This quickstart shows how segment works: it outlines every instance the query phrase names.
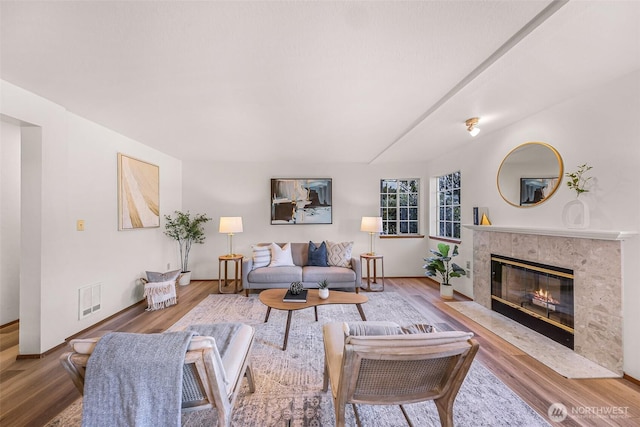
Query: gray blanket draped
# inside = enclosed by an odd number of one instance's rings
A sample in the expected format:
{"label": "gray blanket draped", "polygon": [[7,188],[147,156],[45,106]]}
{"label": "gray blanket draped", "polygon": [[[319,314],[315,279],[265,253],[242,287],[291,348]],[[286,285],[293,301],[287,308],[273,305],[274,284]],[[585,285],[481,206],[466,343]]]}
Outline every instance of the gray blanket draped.
{"label": "gray blanket draped", "polygon": [[205,336],[209,336],[215,339],[217,349],[220,357],[223,358],[229,345],[233,340],[238,331],[243,324],[236,322],[230,322],[226,323],[202,324],[189,325],[186,330],[194,332],[198,335]]}
{"label": "gray blanket draped", "polygon": [[184,359],[193,331],[181,331],[155,334],[110,333],[100,339],[88,361],[85,379],[83,413],[82,425],[86,427],[180,426],[181,421],[182,381]]}

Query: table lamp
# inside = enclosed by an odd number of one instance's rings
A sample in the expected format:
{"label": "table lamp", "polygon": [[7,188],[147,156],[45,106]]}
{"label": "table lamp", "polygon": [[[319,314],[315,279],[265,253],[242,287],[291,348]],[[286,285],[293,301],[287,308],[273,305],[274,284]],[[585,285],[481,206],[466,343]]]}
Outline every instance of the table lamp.
{"label": "table lamp", "polygon": [[375,255],[374,248],[374,234],[383,232],[382,223],[382,217],[362,217],[361,227],[361,231],[369,232],[370,236],[370,250],[369,255]]}
{"label": "table lamp", "polygon": [[220,217],[219,233],[227,233],[228,237],[229,256],[233,256],[233,237],[234,233],[238,233],[243,232],[243,228],[242,217]]}

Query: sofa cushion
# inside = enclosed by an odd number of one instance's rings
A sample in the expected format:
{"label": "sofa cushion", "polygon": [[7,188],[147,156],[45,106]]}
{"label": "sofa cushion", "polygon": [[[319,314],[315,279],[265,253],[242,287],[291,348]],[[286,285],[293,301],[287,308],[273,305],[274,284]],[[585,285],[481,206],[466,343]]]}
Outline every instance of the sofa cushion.
{"label": "sofa cushion", "polygon": [[269,246],[252,245],[252,255],[253,263],[252,268],[254,269],[262,267],[265,267],[269,265],[271,261],[271,250]]}
{"label": "sofa cushion", "polygon": [[271,253],[271,261],[268,267],[273,267],[294,266],[291,251],[291,244],[287,243],[282,247],[275,243],[271,243],[270,247]]}
{"label": "sofa cushion", "polygon": [[308,248],[308,260],[306,265],[311,266],[326,267],[328,266],[327,251],[326,244],[327,243],[323,242],[318,246],[314,243],[310,241]]}
{"label": "sofa cushion", "polygon": [[356,279],[356,275],[355,271],[349,268],[339,267],[325,267],[305,266],[302,271],[302,281],[305,282],[316,283],[325,279],[327,279],[330,283],[345,282],[354,282]]}
{"label": "sofa cushion", "polygon": [[346,242],[338,243],[327,241],[328,261],[329,265],[339,267],[350,267],[351,263],[351,257],[353,245],[353,242]]}
{"label": "sofa cushion", "polygon": [[281,267],[265,267],[253,270],[247,275],[248,281],[255,283],[290,283],[296,281],[302,281],[302,267],[298,266],[283,266]]}

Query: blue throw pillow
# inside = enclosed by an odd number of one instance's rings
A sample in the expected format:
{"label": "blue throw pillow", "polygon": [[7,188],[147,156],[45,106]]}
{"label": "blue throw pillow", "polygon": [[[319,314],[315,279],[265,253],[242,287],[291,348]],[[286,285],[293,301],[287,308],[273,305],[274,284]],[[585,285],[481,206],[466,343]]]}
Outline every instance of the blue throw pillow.
{"label": "blue throw pillow", "polygon": [[325,242],[323,241],[320,246],[317,246],[312,242],[310,240],[308,250],[308,259],[307,266],[315,266],[328,267],[328,261],[327,250]]}

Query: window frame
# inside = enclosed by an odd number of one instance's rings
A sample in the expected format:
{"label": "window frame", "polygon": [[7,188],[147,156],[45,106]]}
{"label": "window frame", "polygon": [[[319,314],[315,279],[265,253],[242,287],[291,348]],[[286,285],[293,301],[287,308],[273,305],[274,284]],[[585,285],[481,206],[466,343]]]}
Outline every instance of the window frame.
{"label": "window frame", "polygon": [[[381,237],[414,237],[421,236],[420,231],[420,178],[387,178],[385,179],[380,179],[379,194],[379,211],[382,218],[383,226]],[[393,206],[388,202],[394,200]],[[392,189],[392,186],[395,191],[388,191]]]}
{"label": "window frame", "polygon": [[[430,237],[440,240],[452,242],[460,242],[461,238],[462,220],[462,206],[461,202],[462,186],[461,170],[458,170],[453,172],[433,177],[431,181],[432,186],[431,199],[431,228]],[[451,193],[448,199],[447,192]]]}

